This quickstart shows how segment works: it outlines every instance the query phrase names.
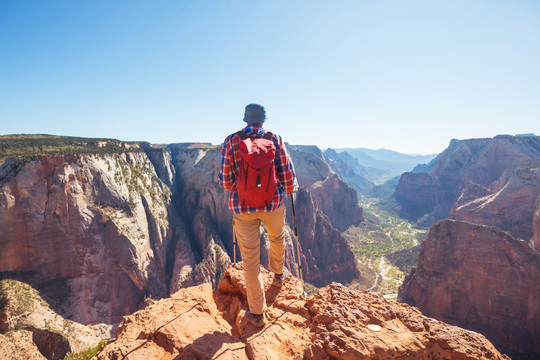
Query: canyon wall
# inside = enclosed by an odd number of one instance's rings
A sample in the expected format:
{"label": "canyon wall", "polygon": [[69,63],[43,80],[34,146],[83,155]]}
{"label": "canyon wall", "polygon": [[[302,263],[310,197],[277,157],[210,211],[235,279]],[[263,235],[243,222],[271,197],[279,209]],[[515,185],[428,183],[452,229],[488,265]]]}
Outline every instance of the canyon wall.
{"label": "canyon wall", "polygon": [[427,315],[469,329],[481,332],[502,350],[507,351],[516,359],[534,359],[540,357],[540,350],[535,339],[539,338],[540,318],[539,306],[540,286],[540,257],[538,253],[540,186],[540,137],[529,137],[498,136],[493,139],[478,139],[455,141],[426,168],[426,173],[406,173],[401,178],[394,197],[401,201],[402,213],[424,225],[447,217],[460,221],[444,220],[432,226],[428,238],[422,245],[416,268],[412,270],[400,289],[400,297],[416,305]]}
{"label": "canyon wall", "polygon": [[399,296],[407,302],[416,306],[426,315],[462,327],[482,333],[501,350],[509,354],[514,359],[534,359],[540,356],[540,262],[540,254],[529,247],[526,241],[517,239],[495,227],[452,220],[442,220],[432,227],[426,240],[422,243],[417,266],[406,278],[399,291]]}
{"label": "canyon wall", "polygon": [[466,185],[450,214],[450,218],[478,224],[494,225],[516,237],[527,240],[532,239],[535,231],[534,220],[540,198],[540,159],[525,161],[516,170],[507,170],[498,181],[494,182],[487,190],[479,185],[473,184]]}
{"label": "canyon wall", "polygon": [[[0,166],[0,272],[30,273],[38,277],[42,289],[61,302],[56,304],[80,323],[113,322],[122,316],[137,309],[145,296],[162,297],[168,294],[168,283],[165,271],[168,246],[174,242],[175,225],[179,219],[169,217],[171,190],[157,177],[147,156],[143,151],[119,154],[95,155],[56,155],[40,156],[27,163],[18,163],[10,159]],[[55,289],[62,292],[61,296],[53,293]]]}
{"label": "canyon wall", "polygon": [[471,182],[487,188],[501,177],[506,170],[514,170],[523,162],[530,159],[540,158],[540,137],[536,136],[528,137],[501,135],[491,139],[452,140],[448,148],[436,157],[422,172],[410,173],[404,173],[401,177],[394,195],[401,206],[401,216],[425,226],[430,226],[436,221],[448,217],[451,210],[467,182]]}

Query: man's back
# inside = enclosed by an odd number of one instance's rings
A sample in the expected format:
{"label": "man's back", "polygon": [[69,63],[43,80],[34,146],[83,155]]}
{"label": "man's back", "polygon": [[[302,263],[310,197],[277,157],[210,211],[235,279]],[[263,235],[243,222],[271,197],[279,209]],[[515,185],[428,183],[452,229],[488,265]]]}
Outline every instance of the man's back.
{"label": "man's back", "polygon": [[[295,187],[295,175],[293,166],[281,137],[271,133],[265,136],[267,132],[261,127],[266,119],[265,108],[257,104],[250,104],[245,108],[244,121],[248,124],[242,131],[230,135],[225,139],[221,153],[221,166],[219,176],[219,181],[222,187],[229,192],[229,199],[228,204],[233,216],[233,231],[238,240],[244,266],[244,271],[249,309],[244,317],[255,326],[260,327],[265,325],[265,317],[266,303],[260,271],[260,225],[263,224],[267,231],[268,239],[270,245],[268,267],[275,275],[274,286],[282,286],[286,273],[284,267],[285,247],[284,243],[285,207],[283,203],[285,194],[292,194]],[[270,192],[264,203],[260,203],[253,199],[255,193],[247,190],[247,184],[241,184],[239,180],[252,181],[255,187],[262,186],[266,182],[256,177],[266,173],[259,168],[253,165],[251,177],[248,173],[250,170],[245,157],[254,143],[258,143],[261,139],[261,149],[256,144],[255,148],[263,153],[263,158],[268,155],[268,149],[273,158],[262,160],[269,160],[273,169],[266,172],[275,176],[275,188],[263,190]]]}

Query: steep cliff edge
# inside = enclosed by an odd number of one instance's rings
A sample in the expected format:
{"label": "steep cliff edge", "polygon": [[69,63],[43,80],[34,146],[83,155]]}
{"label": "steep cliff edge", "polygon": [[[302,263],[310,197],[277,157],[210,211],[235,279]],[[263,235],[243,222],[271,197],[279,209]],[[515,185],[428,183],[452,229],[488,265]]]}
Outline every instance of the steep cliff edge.
{"label": "steep cliff edge", "polygon": [[486,188],[501,177],[506,170],[514,170],[523,162],[530,159],[540,158],[540,136],[525,137],[501,135],[491,139],[452,140],[448,148],[438,155],[421,173],[404,173],[401,177],[395,192],[395,198],[401,205],[401,215],[412,221],[418,221],[421,225],[429,226],[438,220],[447,218],[451,209],[468,181]]}
{"label": "steep cliff edge", "polygon": [[400,297],[419,308],[424,314],[449,323],[482,333],[503,351],[511,353],[513,359],[537,359],[540,355],[540,262],[540,255],[528,246],[526,241],[517,239],[495,227],[474,224],[451,220],[442,220],[432,227],[426,240],[422,244],[417,266],[406,278],[398,293]]}
{"label": "steep cliff edge", "polygon": [[502,355],[480,334],[454,327],[424,316],[410,306],[389,301],[380,295],[367,291],[352,291],[335,282],[306,299],[301,296],[302,291],[298,279],[289,276],[281,289],[271,287],[272,275],[263,270],[263,277],[268,301],[267,323],[263,329],[256,329],[245,321],[244,316],[247,306],[241,266],[237,269],[230,267],[219,285],[219,290],[213,294],[208,284],[179,290],[168,299],[164,299],[124,319],[119,328],[116,340],[109,345],[96,357],[100,360],[122,358],[131,360],[142,359],[210,358],[245,359],[405,359],[509,359]]}
{"label": "steep cliff edge", "polygon": [[293,148],[289,151],[294,163],[299,185],[303,187],[314,195],[316,202],[316,209],[326,214],[334,227],[343,232],[351,225],[356,226],[364,219],[362,209],[358,205],[358,198],[356,190],[350,187],[334,172],[329,164],[325,160],[324,156],[317,147],[307,147],[298,146]]}
{"label": "steep cliff edge", "polygon": [[156,175],[148,158],[141,152],[130,153],[95,155],[56,155],[40,156],[29,162],[24,163],[8,160],[0,166],[0,272],[32,273],[37,275],[43,292],[61,291],[64,296],[53,296],[62,302],[54,305],[80,323],[111,322],[137,309],[145,296],[161,297],[168,295],[168,282],[165,272],[167,247],[172,239],[172,229],[168,215],[170,190]]}

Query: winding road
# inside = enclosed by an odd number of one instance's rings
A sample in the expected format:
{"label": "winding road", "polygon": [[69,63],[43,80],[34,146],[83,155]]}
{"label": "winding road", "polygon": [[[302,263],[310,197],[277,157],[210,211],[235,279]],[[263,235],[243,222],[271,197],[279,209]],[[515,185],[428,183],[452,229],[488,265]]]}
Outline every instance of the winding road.
{"label": "winding road", "polygon": [[[402,282],[402,281],[398,279],[391,278],[386,276],[389,270],[389,266],[385,266],[385,260],[384,256],[381,256],[381,259],[378,266],[379,270],[379,272],[377,272],[376,277],[372,286],[372,287],[366,290],[371,290],[375,289],[378,283],[380,277],[384,280],[397,281],[401,286]],[[397,296],[397,294],[386,294],[385,297],[393,297]]]}

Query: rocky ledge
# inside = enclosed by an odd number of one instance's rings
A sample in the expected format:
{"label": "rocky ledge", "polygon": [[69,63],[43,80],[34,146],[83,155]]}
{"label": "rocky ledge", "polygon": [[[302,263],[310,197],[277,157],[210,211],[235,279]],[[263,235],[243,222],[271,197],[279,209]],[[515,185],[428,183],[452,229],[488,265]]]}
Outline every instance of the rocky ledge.
{"label": "rocky ledge", "polygon": [[181,289],[169,298],[161,300],[123,319],[116,338],[98,355],[96,359],[175,359],[186,358],[209,359],[429,359],[509,359],[505,355],[501,355],[485,337],[477,333],[452,326],[422,315],[416,308],[386,300],[382,296],[366,290],[355,292],[337,283],[333,283],[304,299],[300,282],[297,278],[289,276],[281,289],[271,286],[271,274],[263,270],[268,306],[266,326],[258,329],[246,322],[244,316],[247,306],[241,264],[237,268],[229,267],[219,285],[218,291],[212,292],[211,286],[207,284]]}

